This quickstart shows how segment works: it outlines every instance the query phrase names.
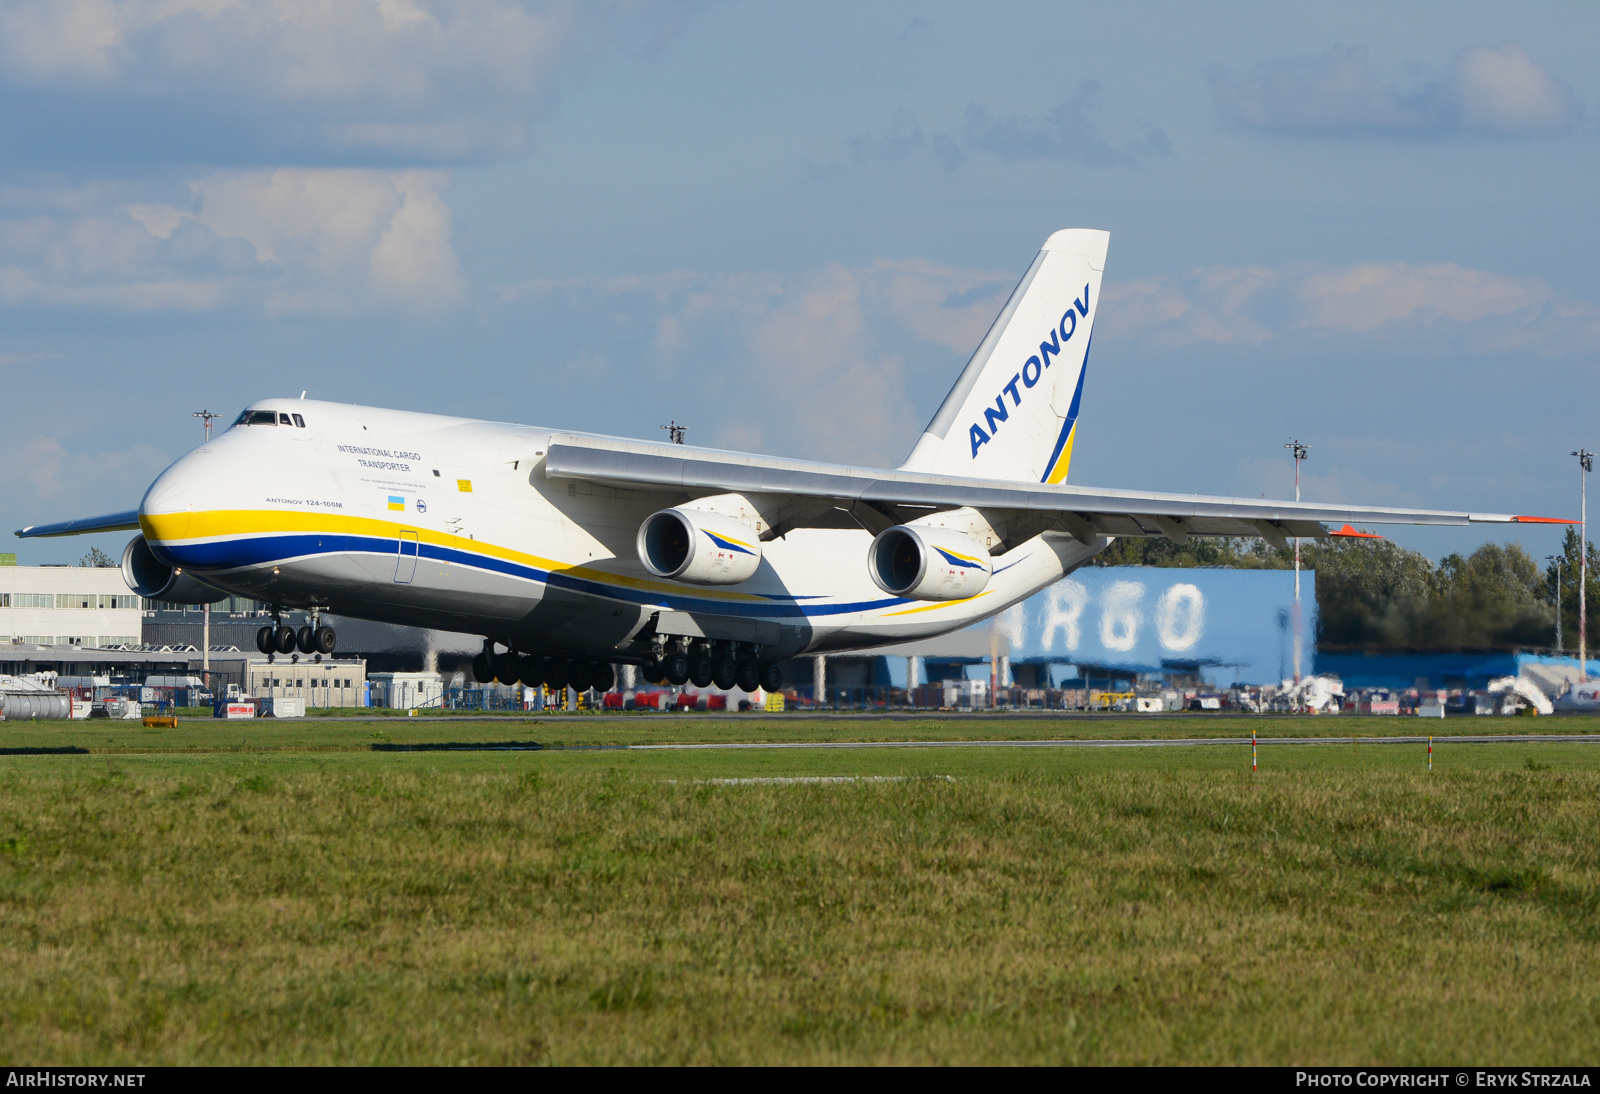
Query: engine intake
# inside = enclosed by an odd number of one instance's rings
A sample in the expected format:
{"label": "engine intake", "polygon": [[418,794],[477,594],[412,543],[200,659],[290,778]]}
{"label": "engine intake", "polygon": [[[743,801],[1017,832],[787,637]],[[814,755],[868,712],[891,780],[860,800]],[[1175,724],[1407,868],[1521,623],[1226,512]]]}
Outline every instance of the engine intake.
{"label": "engine intake", "polygon": [[708,585],[738,584],[752,577],[761,563],[762,554],[759,539],[746,524],[721,514],[683,508],[667,508],[654,513],[641,524],[637,537],[638,554],[645,567],[655,576]]}
{"label": "engine intake", "polygon": [[131,591],[146,599],[185,604],[213,603],[227,598],[229,594],[205,584],[157,559],[142,535],[133,538],[124,549],[121,562],[121,569],[125,582]]}
{"label": "engine intake", "polygon": [[921,600],[939,601],[969,598],[983,591],[992,573],[992,565],[988,551],[977,539],[965,533],[946,528],[900,525],[885,530],[874,539],[867,554],[870,577],[880,589],[892,595]]}

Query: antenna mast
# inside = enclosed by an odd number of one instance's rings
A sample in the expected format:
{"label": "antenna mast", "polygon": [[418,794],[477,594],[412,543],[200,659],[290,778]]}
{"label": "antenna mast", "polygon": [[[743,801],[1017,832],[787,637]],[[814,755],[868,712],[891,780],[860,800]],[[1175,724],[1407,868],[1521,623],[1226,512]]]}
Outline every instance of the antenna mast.
{"label": "antenna mast", "polygon": [[211,438],[212,432],[212,424],[213,420],[222,416],[219,412],[212,412],[207,409],[197,412],[193,412],[192,416],[203,419],[205,438],[208,442]]}

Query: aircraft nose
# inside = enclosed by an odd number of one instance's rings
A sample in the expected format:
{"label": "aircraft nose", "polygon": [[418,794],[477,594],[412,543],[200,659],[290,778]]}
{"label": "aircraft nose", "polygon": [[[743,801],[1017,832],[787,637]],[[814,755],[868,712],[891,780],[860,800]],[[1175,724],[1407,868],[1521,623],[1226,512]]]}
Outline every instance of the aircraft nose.
{"label": "aircraft nose", "polygon": [[140,511],[141,516],[167,515],[176,512],[186,512],[190,510],[189,493],[182,476],[174,473],[178,468],[174,467],[161,474],[147,492],[141,504]]}
{"label": "aircraft nose", "polygon": [[191,462],[187,457],[178,461],[157,477],[145,494],[139,508],[140,524],[148,541],[154,545],[186,536],[193,507],[191,485],[193,470],[184,466]]}

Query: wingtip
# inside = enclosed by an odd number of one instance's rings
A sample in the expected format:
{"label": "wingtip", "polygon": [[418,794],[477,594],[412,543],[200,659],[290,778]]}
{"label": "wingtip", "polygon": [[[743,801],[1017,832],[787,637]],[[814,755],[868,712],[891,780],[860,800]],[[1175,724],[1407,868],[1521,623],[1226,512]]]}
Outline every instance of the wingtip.
{"label": "wingtip", "polygon": [[1563,524],[1573,525],[1583,523],[1578,520],[1563,518],[1556,518],[1526,515],[1512,516],[1512,522],[1527,523]]}
{"label": "wingtip", "polygon": [[1361,531],[1346,523],[1342,528],[1329,532],[1329,537],[1369,539],[1381,539],[1386,538],[1378,534]]}

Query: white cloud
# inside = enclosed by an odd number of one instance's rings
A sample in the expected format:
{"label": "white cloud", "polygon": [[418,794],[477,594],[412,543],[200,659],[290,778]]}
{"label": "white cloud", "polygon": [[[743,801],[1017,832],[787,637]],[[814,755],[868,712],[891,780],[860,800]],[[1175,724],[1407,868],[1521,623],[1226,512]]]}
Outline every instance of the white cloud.
{"label": "white cloud", "polygon": [[1207,267],[1179,276],[1107,282],[1103,292],[1105,309],[1100,331],[1104,336],[1172,347],[1200,343],[1255,345],[1286,336],[1357,337],[1410,344],[1437,351],[1493,352],[1521,350],[1553,357],[1593,353],[1600,334],[1600,308],[1559,294],[1542,280],[1484,271],[1449,263],[1368,262],[1341,267],[1300,264],[1276,269],[1264,267]]}
{"label": "white cloud", "polygon": [[1516,137],[1560,132],[1571,128],[1581,110],[1571,90],[1530,57],[1521,46],[1509,42],[1496,47],[1474,46],[1455,54],[1440,77],[1405,89],[1372,73],[1367,46],[1335,46],[1318,56],[1279,59],[1262,64],[1251,78],[1236,81],[1226,72],[1214,71],[1210,77],[1216,107],[1227,119],[1262,132],[1307,136],[1439,137],[1453,135]]}
{"label": "white cloud", "polygon": [[[677,396],[729,409],[698,441],[744,448],[767,448],[827,459],[889,464],[902,460],[931,411],[1002,306],[1016,275],[960,269],[922,260],[880,260],[857,268],[836,264],[787,275],[757,271],[714,276],[680,272],[651,277],[597,278],[534,282],[504,291],[503,303],[558,298],[609,317],[626,316],[646,334],[647,354],[618,354],[653,383],[669,385]],[[608,361],[608,374],[619,368],[619,361]]]}
{"label": "white cloud", "polygon": [[231,307],[270,313],[340,313],[400,309],[410,312],[443,309],[458,304],[464,290],[451,241],[451,212],[439,193],[450,181],[443,171],[282,168],[274,170],[214,173],[191,183],[187,203],[118,200],[103,187],[94,189],[98,204],[66,203],[67,208],[0,207],[0,304],[133,311],[204,311]]}
{"label": "white cloud", "polygon": [[1474,46],[1457,55],[1451,63],[1449,79],[1459,110],[1463,129],[1508,134],[1551,132],[1568,128],[1577,113],[1577,101],[1567,87],[1555,79],[1518,45],[1509,42],[1497,48]]}
{"label": "white cloud", "polygon": [[[553,382],[575,392],[639,385],[662,393],[661,419],[699,407],[716,407],[692,441],[878,464],[899,462],[1004,303],[1015,273],[965,269],[918,259],[881,259],[859,266],[830,265],[789,274],[761,271],[708,275],[682,271],[652,276],[548,280],[506,288],[501,306],[553,305],[594,332],[570,364],[530,361]],[[1105,281],[1095,346],[1159,360],[1171,349],[1205,344],[1248,347],[1284,340],[1298,353],[1308,340],[1337,345],[1354,353],[1480,354],[1506,352],[1583,359],[1600,343],[1600,309],[1557,293],[1543,281],[1444,263],[1371,262],[1348,265],[1208,267],[1181,276]],[[1381,481],[1320,484],[1353,497],[1390,497]]]}
{"label": "white cloud", "polygon": [[[1173,145],[1166,133],[1153,125],[1116,119],[1107,125],[1098,106],[1101,88],[1097,81],[1082,81],[1071,95],[1055,106],[1035,114],[993,114],[984,104],[970,103],[958,128],[963,131],[960,139],[944,131],[928,134],[909,111],[900,110],[886,129],[853,135],[845,143],[855,164],[908,161],[929,157],[949,171],[960,167],[970,154],[988,153],[1008,162],[1045,159],[1067,160],[1094,167],[1129,166],[1150,155],[1170,154]],[[840,166],[832,163],[812,168],[819,176]]]}
{"label": "white cloud", "polygon": [[966,117],[966,142],[970,149],[986,151],[1011,161],[1045,158],[1067,159],[1091,166],[1133,165],[1139,155],[1171,153],[1171,140],[1164,131],[1145,123],[1138,138],[1113,140],[1094,119],[1101,88],[1097,81],[1085,80],[1065,101],[1037,115],[1013,115],[997,119],[982,105],[969,106]]}
{"label": "white cloud", "polygon": [[61,99],[85,127],[108,115],[121,125],[133,124],[162,144],[201,152],[185,158],[202,162],[305,162],[305,157],[382,157],[413,162],[449,162],[516,152],[525,145],[527,124],[552,106],[558,75],[620,41],[671,31],[679,6],[567,0],[528,4],[501,0],[340,0],[27,0],[0,8],[0,84]]}
{"label": "white cloud", "polygon": [[77,450],[69,449],[57,438],[45,435],[21,436],[14,431],[0,443],[0,460],[8,469],[8,479],[19,489],[8,500],[14,503],[20,500],[54,501],[62,492],[89,483],[94,483],[96,496],[108,498],[139,497],[157,473],[171,462],[171,458],[149,443],[139,442],[126,449],[94,452],[83,450],[81,438],[73,441]]}

